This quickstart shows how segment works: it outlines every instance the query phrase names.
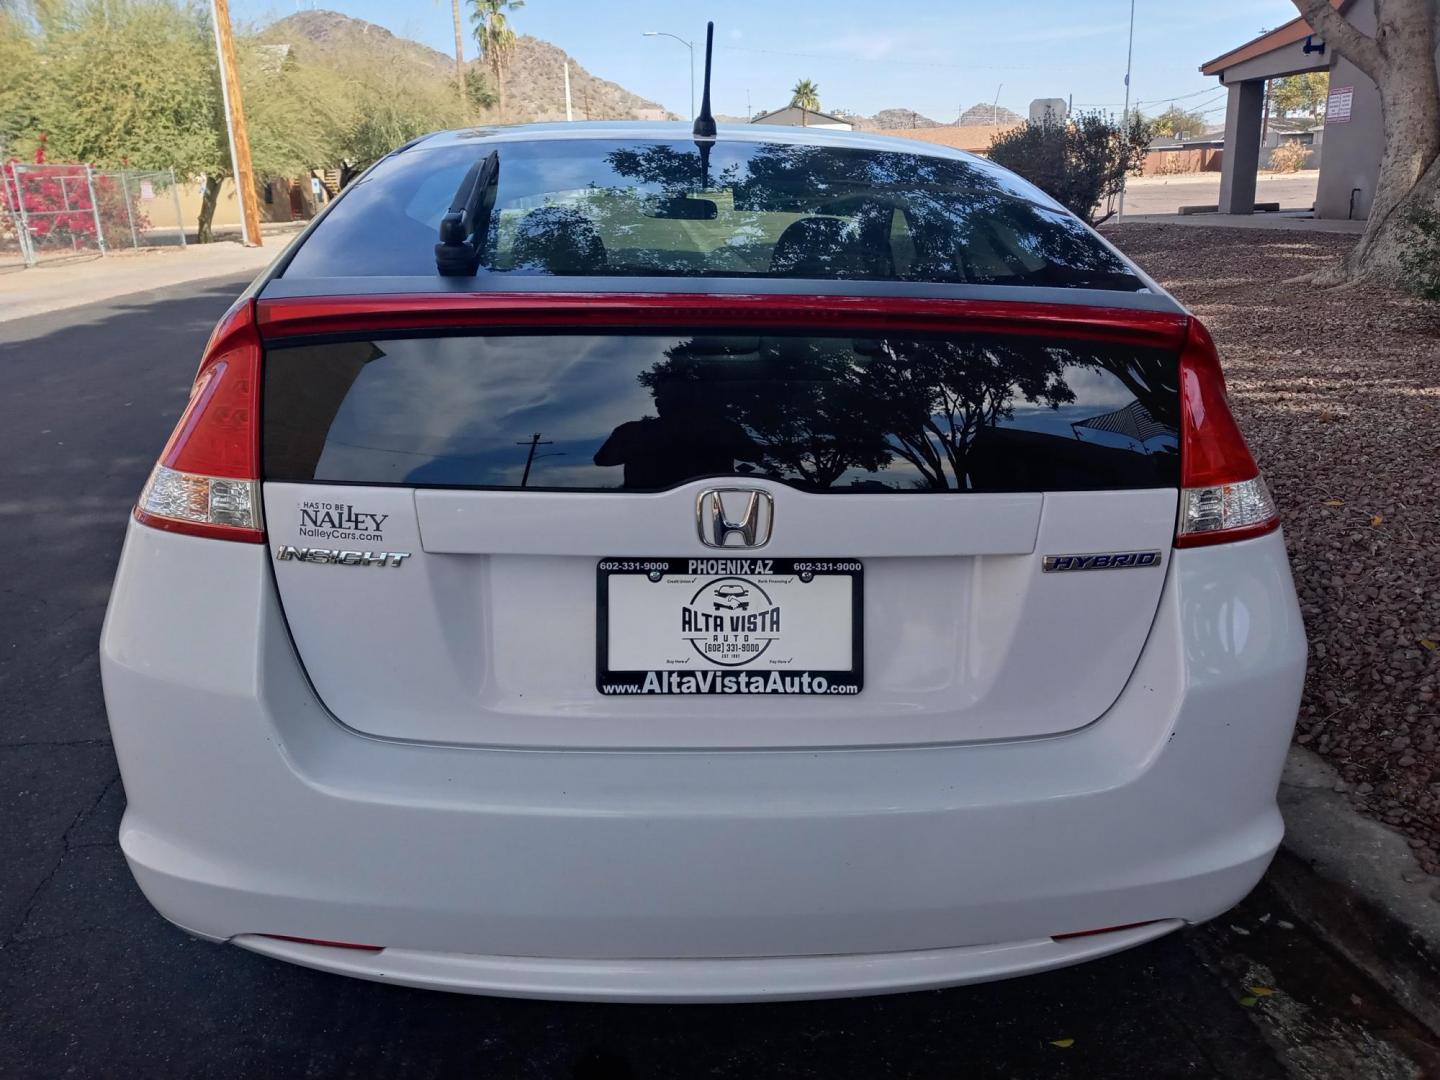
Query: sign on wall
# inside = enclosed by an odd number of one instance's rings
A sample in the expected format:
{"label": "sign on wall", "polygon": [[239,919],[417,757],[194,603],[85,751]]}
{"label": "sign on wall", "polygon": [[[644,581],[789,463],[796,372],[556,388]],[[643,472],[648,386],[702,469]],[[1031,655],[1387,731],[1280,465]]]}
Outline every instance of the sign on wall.
{"label": "sign on wall", "polygon": [[1351,120],[1354,86],[1349,86],[1331,88],[1327,98],[1325,123],[1345,123]]}

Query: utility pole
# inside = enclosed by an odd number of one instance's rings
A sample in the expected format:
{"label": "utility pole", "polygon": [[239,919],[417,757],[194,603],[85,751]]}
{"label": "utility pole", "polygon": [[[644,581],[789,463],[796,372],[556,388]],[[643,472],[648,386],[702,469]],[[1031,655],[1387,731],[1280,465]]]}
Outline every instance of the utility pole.
{"label": "utility pole", "polygon": [[1272,80],[1268,79],[1265,81],[1262,105],[1262,121],[1260,142],[1262,155],[1264,151],[1265,141],[1268,135],[1268,125],[1270,117],[1271,103],[1271,86]]}
{"label": "utility pole", "polygon": [[262,246],[257,198],[254,183],[250,149],[245,121],[228,4],[228,0],[211,0],[211,10],[214,27],[234,182],[241,203],[243,240],[246,246]]}
{"label": "utility pole", "polygon": [[[1122,115],[1122,138],[1126,137],[1129,127],[1129,120],[1132,66],[1133,58],[1133,43],[1135,0],[1131,0],[1130,9],[1124,103]],[[1123,220],[1126,179],[1122,174],[1116,214],[1117,223]]]}
{"label": "utility pole", "polygon": [[992,107],[992,122],[991,126],[998,126],[998,98],[1003,88],[1003,82],[997,86],[997,92]]}
{"label": "utility pole", "polygon": [[541,440],[541,432],[535,432],[530,440],[517,441],[516,445],[528,445],[529,449],[520,487],[527,486],[531,468],[536,457],[536,450],[539,445],[553,445],[553,440]]}
{"label": "utility pole", "polygon": [[569,67],[567,58],[563,65],[566,121],[570,122],[574,120],[573,113]]}

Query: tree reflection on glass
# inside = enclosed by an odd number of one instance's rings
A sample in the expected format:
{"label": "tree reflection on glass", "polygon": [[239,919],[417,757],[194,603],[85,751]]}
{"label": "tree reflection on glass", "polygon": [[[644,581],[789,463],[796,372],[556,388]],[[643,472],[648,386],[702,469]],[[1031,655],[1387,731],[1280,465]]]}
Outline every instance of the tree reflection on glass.
{"label": "tree reflection on glass", "polygon": [[914,467],[914,487],[939,490],[969,488],[967,457],[978,435],[1012,416],[1016,399],[1052,408],[1075,399],[1063,372],[1078,359],[1068,351],[1025,342],[931,339],[858,340],[776,336],[755,340],[758,360],[716,355],[716,345],[699,338],[683,341],[666,351],[666,358],[637,376],[659,401],[684,386],[691,401],[707,400],[711,412],[743,428],[761,451],[757,460],[766,474],[814,489],[833,488],[848,472],[879,473],[899,459]]}

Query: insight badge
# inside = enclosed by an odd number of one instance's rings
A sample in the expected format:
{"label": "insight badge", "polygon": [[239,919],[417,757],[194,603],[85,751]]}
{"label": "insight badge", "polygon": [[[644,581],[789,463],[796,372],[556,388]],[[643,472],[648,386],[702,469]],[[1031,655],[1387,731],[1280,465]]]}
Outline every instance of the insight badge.
{"label": "insight badge", "polygon": [[296,561],[306,563],[352,566],[369,566],[398,567],[412,555],[408,552],[375,552],[302,547],[284,545],[276,550],[276,561]]}

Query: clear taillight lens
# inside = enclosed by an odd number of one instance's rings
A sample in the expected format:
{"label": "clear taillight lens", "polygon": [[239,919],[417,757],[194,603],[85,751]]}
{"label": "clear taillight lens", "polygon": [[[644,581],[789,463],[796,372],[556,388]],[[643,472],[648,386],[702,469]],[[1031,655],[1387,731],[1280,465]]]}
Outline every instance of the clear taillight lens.
{"label": "clear taillight lens", "polygon": [[1262,478],[1257,476],[1253,479],[1209,487],[1182,489],[1177,537],[1177,546],[1193,546],[1198,544],[1237,540],[1267,532],[1276,527],[1279,518],[1274,502]]}
{"label": "clear taillight lens", "polygon": [[142,492],[135,511],[137,520],[152,527],[210,538],[259,543],[264,541],[259,475],[259,429],[258,424],[261,347],[253,316],[253,301],[244,300],[231,309],[216,327],[196,376],[189,403]]}
{"label": "clear taillight lens", "polygon": [[[262,540],[264,535],[242,536],[230,530],[247,530],[259,534],[263,530],[259,485],[256,481],[206,476],[181,472],[156,464],[137,504],[137,512],[145,523],[167,527],[154,519],[164,519],[168,522],[217,527],[217,531],[204,531],[204,535],[234,539]],[[182,528],[178,531],[196,531]]]}
{"label": "clear taillight lens", "polygon": [[1175,541],[1177,548],[1243,540],[1274,530],[1279,524],[1277,509],[1229,409],[1224,380],[1214,343],[1204,326],[1192,318],[1180,360],[1181,435],[1181,501]]}

